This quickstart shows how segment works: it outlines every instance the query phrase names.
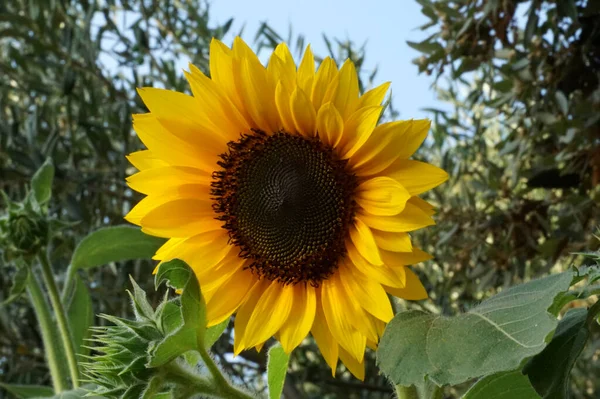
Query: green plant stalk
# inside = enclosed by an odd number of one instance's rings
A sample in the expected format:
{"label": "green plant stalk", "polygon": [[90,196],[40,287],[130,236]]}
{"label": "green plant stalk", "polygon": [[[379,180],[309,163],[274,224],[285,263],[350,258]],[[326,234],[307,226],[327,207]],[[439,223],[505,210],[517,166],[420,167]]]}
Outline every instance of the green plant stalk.
{"label": "green plant stalk", "polygon": [[588,310],[588,315],[586,321],[588,328],[590,328],[592,324],[600,312],[600,300],[599,300],[591,306]]}
{"label": "green plant stalk", "polygon": [[54,277],[50,262],[46,253],[40,253],[38,257],[40,262],[45,283],[47,287],[49,296],[57,321],[64,350],[73,387],[75,389],[79,387],[79,371],[69,324],[67,320],[65,311],[59,295],[58,289]]}
{"label": "green plant stalk", "polygon": [[65,276],[65,280],[62,292],[61,297],[63,301],[66,301],[68,292],[69,293],[70,288],[73,283],[74,277],[74,273],[77,271],[71,266],[73,265],[69,265]]}
{"label": "green plant stalk", "polygon": [[398,399],[419,399],[419,395],[417,390],[415,386],[406,387],[401,385],[396,385],[395,388],[397,396]]}
{"label": "green plant stalk", "polygon": [[29,278],[27,289],[39,324],[47,362],[50,372],[52,383],[55,393],[59,393],[67,389],[67,378],[66,369],[61,363],[65,360],[60,358],[60,350],[58,347],[58,333],[53,322],[49,305],[45,298],[36,276],[32,273]]}
{"label": "green plant stalk", "polygon": [[164,377],[167,381],[174,382],[184,388],[181,393],[176,397],[180,398],[186,398],[199,393],[207,394],[213,396],[217,396],[219,392],[208,380],[189,371],[180,365],[175,360],[162,367],[162,371],[164,372]]}
{"label": "green plant stalk", "polygon": [[221,397],[229,399],[252,399],[251,396],[231,386],[207,351],[204,346],[204,342],[203,341],[198,345],[200,354],[210,373],[211,373],[214,386],[218,389],[218,393]]}

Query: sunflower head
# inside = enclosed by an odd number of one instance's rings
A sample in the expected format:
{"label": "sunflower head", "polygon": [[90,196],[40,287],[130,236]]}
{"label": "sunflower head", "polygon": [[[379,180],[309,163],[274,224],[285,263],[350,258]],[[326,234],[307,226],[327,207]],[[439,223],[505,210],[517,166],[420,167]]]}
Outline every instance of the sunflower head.
{"label": "sunflower head", "polygon": [[432,224],[433,207],[417,196],[445,181],[448,174],[432,165],[408,159],[425,139],[430,123],[426,119],[379,123],[389,82],[360,95],[357,74],[352,61],[346,61],[339,69],[331,58],[325,58],[317,69],[309,46],[297,67],[285,43],[276,47],[265,68],[243,40],[236,38],[231,49],[214,39],[210,49],[210,78],[192,65],[186,74],[193,95],[152,88],[139,89],[149,113],[134,116],[134,128],[147,149],[129,155],[130,162],[140,171],[128,178],[129,187],[146,195],[125,217],[148,234],[170,238],[154,257],[161,262],[181,257],[194,269],[207,304],[208,326],[216,325],[235,313],[235,352],[261,345],[274,335],[289,353],[311,332],[333,373],[340,358],[351,372],[361,379],[364,374],[364,353],[366,346],[375,347],[393,313],[388,294],[411,300],[426,299],[426,292],[409,265],[431,258],[411,244],[410,232]]}

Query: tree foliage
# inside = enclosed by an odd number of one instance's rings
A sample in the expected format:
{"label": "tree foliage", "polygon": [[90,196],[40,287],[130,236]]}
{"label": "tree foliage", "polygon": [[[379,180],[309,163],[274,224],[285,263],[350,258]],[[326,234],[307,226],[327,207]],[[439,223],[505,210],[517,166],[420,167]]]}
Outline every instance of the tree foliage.
{"label": "tree foliage", "polygon": [[[482,300],[498,289],[582,262],[573,252],[597,249],[599,243],[591,235],[599,221],[600,181],[600,3],[589,0],[417,0],[429,22],[421,28],[431,35],[421,42],[408,42],[423,55],[414,61],[419,71],[430,75],[443,105],[428,109],[434,122],[433,135],[418,155],[442,166],[452,179],[428,198],[438,206],[437,228],[415,236],[436,258],[418,269],[434,301],[418,303],[397,302],[398,309],[430,310],[448,317],[458,313],[472,314]],[[176,1],[92,0],[7,0],[0,3],[0,188],[12,199],[24,198],[34,172],[49,158],[53,159],[54,184],[48,206],[51,215],[70,225],[51,240],[53,262],[75,285],[64,294],[70,299],[69,314],[105,313],[119,317],[132,316],[126,293],[129,273],[143,286],[155,308],[163,291],[155,293],[150,275],[154,265],[136,255],[120,257],[118,251],[99,257],[97,263],[68,267],[79,242],[92,231],[123,223],[122,217],[140,198],[125,185],[125,178],[131,171],[125,156],[141,146],[131,131],[131,114],[146,112],[136,93],[136,87],[152,86],[190,92],[181,71],[189,61],[208,74],[208,49],[211,37],[222,38],[230,29],[233,20],[215,26],[205,0]],[[360,384],[341,369],[334,380],[310,338],[293,353],[282,390],[285,398],[388,398],[394,391],[375,366],[375,354],[368,351],[365,384]],[[25,300],[18,300],[0,308],[0,374],[5,382],[17,384],[49,383],[34,315]],[[231,326],[221,325],[225,333],[206,331],[215,355],[236,384],[266,393],[267,350],[243,352],[236,362],[225,361],[233,351]],[[362,91],[370,86],[377,71],[364,70],[366,49],[349,42],[324,38],[329,53],[340,65],[346,57],[355,60]],[[584,397],[596,388],[593,348],[586,348],[574,366],[572,383],[575,396]],[[283,37],[264,23],[254,39],[257,50],[270,49],[285,39],[297,56],[306,45],[302,34]],[[0,303],[14,294],[10,280],[27,281],[33,273],[0,259]],[[488,377],[494,384],[512,377],[528,386],[520,373],[503,373]],[[446,390],[447,396],[457,397],[466,390],[461,387]],[[384,118],[397,115],[390,101]],[[140,253],[159,244],[148,241]],[[567,382],[564,369],[554,370]],[[106,320],[95,318],[95,326],[106,324]]]}

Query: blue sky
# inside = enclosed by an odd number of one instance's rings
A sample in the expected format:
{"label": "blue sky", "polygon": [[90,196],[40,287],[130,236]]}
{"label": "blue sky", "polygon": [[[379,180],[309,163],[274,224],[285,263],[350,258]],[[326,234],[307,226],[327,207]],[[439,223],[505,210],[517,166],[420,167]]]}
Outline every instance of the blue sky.
{"label": "blue sky", "polygon": [[399,110],[401,119],[422,118],[427,116],[421,109],[427,107],[434,107],[440,104],[430,86],[433,79],[426,75],[418,75],[417,67],[410,61],[421,54],[406,45],[406,41],[421,41],[427,34],[416,28],[429,20],[421,14],[419,4],[413,0],[370,0],[312,0],[296,1],[274,0],[213,0],[210,7],[210,17],[213,23],[223,23],[233,16],[234,22],[230,35],[223,40],[230,46],[234,33],[238,32],[245,23],[244,38],[251,46],[261,22],[265,21],[285,38],[291,23],[295,34],[302,34],[317,54],[328,55],[322,36],[323,32],[331,38],[350,39],[359,45],[367,41],[366,54],[366,68],[371,69],[377,65],[379,70],[374,84],[391,81],[395,108]]}

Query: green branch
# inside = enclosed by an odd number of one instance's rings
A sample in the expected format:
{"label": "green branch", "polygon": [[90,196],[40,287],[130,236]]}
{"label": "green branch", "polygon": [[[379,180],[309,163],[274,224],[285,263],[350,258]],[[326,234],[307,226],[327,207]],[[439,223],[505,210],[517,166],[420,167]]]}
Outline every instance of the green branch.
{"label": "green branch", "polygon": [[63,365],[64,358],[60,357],[60,350],[58,340],[58,334],[52,319],[50,308],[43,293],[39,283],[34,273],[30,274],[27,289],[39,324],[47,362],[50,372],[53,386],[55,393],[59,393],[67,389],[67,380],[66,369]]}
{"label": "green branch", "polygon": [[49,296],[57,321],[63,346],[65,353],[72,382],[73,388],[79,388],[79,373],[70,327],[66,317],[65,311],[61,301],[48,256],[44,253],[40,253],[38,257],[40,261],[45,283],[47,287]]}

